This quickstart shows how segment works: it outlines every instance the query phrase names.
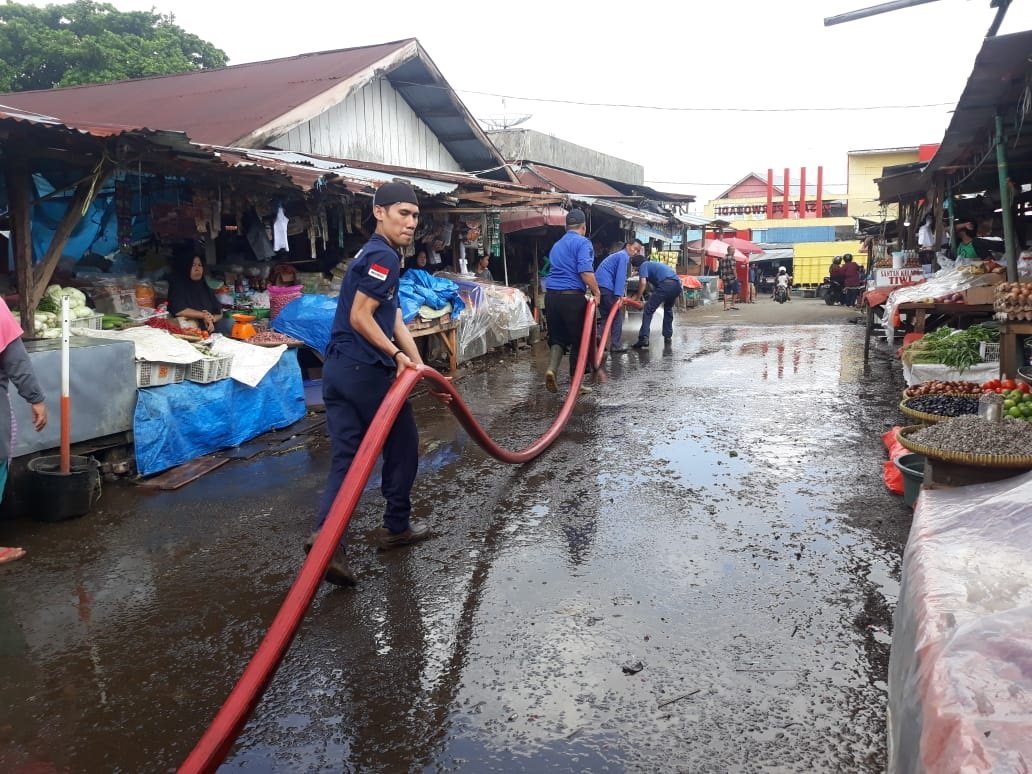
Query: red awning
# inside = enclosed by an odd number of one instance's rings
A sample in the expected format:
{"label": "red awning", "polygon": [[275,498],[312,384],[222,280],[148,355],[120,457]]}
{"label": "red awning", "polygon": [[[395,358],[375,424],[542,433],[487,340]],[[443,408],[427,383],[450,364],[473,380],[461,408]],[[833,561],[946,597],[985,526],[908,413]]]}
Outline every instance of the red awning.
{"label": "red awning", "polygon": [[548,226],[557,226],[564,227],[567,212],[564,208],[557,205],[548,205],[540,207],[521,207],[505,209],[501,215],[501,225],[502,233],[506,234]]}

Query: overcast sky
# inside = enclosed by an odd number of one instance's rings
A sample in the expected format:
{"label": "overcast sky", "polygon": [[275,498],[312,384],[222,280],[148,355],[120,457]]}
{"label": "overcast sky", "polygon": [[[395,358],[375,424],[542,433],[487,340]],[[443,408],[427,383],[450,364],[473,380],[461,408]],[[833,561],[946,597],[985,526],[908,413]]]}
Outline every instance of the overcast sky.
{"label": "overcast sky", "polygon": [[[696,194],[701,205],[749,172],[791,167],[793,179],[804,164],[812,181],[823,164],[825,184],[845,188],[847,150],[915,145],[940,141],[995,12],[988,0],[944,0],[827,28],[824,17],[878,4],[881,0],[723,0],[719,2],[556,3],[521,0],[514,2],[328,2],[324,0],[217,2],[210,0],[113,0],[117,8],[173,12],[179,25],[226,50],[232,64],[417,37],[476,118],[531,115],[522,125],[644,165],[646,181],[658,188]],[[1000,35],[1032,28],[1032,0],[1014,0]],[[916,109],[767,112],[734,112],[727,109],[859,107],[946,104]],[[718,108],[722,111],[684,111],[573,105],[526,98],[676,108]]]}

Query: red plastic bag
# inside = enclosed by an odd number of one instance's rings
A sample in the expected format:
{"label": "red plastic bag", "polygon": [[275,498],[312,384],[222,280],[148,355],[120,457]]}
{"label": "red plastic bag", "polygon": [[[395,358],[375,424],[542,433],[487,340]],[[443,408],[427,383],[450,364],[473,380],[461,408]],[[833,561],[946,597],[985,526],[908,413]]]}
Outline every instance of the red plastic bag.
{"label": "red plastic bag", "polygon": [[901,472],[895,464],[895,459],[910,452],[900,444],[897,436],[900,426],[894,426],[883,434],[882,439],[890,459],[883,464],[883,477],[885,484],[890,491],[899,495],[903,495],[903,477]]}

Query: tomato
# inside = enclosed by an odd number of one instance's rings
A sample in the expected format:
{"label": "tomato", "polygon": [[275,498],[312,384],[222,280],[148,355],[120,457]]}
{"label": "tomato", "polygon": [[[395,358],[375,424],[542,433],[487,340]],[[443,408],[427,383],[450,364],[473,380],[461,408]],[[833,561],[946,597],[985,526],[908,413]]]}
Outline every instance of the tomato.
{"label": "tomato", "polygon": [[986,382],[982,385],[982,389],[992,390],[1000,387],[1000,379],[994,379]]}
{"label": "tomato", "polygon": [[1017,387],[1022,393],[1029,394],[1032,389],[1028,384],[1024,382],[1019,382]]}
{"label": "tomato", "polygon": [[1008,390],[1012,390],[1016,388],[1016,382],[1011,379],[1005,379],[1000,381],[1000,385],[1003,389]]}

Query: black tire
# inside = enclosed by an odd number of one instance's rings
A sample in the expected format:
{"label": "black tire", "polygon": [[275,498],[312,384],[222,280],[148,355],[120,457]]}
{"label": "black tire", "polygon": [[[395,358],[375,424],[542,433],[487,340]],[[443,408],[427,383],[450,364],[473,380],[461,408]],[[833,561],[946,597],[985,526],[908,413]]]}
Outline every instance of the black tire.
{"label": "black tire", "polygon": [[835,304],[835,299],[834,294],[829,291],[825,293],[824,298],[825,304],[831,306]]}

